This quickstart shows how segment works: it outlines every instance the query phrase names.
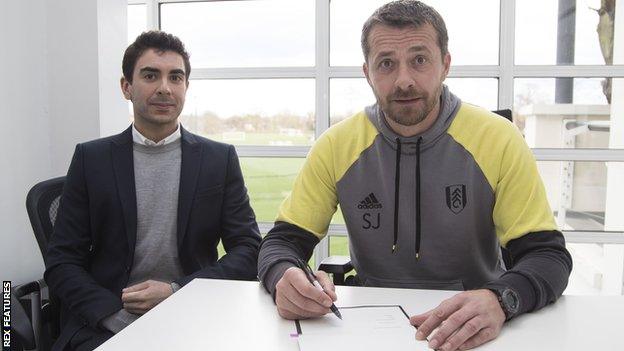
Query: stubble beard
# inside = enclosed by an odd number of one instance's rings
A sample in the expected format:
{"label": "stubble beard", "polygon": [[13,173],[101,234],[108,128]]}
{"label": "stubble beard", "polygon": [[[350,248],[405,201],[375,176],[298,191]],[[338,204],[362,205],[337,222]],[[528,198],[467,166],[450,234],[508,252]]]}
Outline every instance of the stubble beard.
{"label": "stubble beard", "polygon": [[[376,94],[378,103],[380,104],[382,110],[386,116],[398,124],[404,126],[410,127],[418,124],[425,120],[430,113],[435,108],[441,93],[442,87],[440,86],[433,95],[425,93],[419,93],[414,90],[404,91],[397,90],[390,95],[382,99]],[[418,97],[423,99],[425,103],[421,108],[419,105],[413,106],[400,106],[391,100],[398,98],[409,98]]]}

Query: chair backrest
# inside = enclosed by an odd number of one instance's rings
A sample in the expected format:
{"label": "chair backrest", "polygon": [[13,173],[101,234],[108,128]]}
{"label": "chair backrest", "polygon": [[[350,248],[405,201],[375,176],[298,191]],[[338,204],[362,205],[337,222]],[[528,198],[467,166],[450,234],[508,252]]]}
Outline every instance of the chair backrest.
{"label": "chair backrest", "polygon": [[32,228],[44,260],[49,240],[52,234],[65,181],[65,176],[47,180],[39,183],[32,187],[27,195],[26,202],[27,210]]}
{"label": "chair backrest", "polygon": [[504,117],[513,123],[512,112],[510,109],[504,109],[502,110],[496,110],[491,112],[493,112],[503,117]]}

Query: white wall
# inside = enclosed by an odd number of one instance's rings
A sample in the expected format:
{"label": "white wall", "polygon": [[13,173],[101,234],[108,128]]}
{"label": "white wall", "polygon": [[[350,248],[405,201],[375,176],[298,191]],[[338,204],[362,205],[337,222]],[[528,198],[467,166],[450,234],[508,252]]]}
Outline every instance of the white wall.
{"label": "white wall", "polygon": [[0,66],[8,78],[0,87],[0,119],[2,127],[0,137],[0,221],[2,228],[0,232],[0,270],[2,279],[10,279],[17,282],[38,277],[42,270],[42,260],[29,224],[25,208],[25,198],[28,188],[37,181],[52,176],[50,154],[49,115],[47,99],[46,39],[45,30],[46,21],[45,4],[44,0],[4,1],[0,3],[0,42],[3,48],[0,54]]}
{"label": "white wall", "polygon": [[0,66],[8,78],[0,87],[0,120],[2,124],[0,139],[0,250],[0,275],[3,280],[11,280],[17,284],[42,277],[43,263],[28,220],[24,204],[27,191],[38,181],[65,174],[75,146],[79,142],[118,132],[128,125],[128,108],[119,91],[119,78],[121,74],[121,58],[126,45],[126,0],[70,0],[56,1],[34,0],[0,1],[0,42],[3,46],[0,56]]}
{"label": "white wall", "polygon": [[50,114],[51,150],[52,171],[56,176],[65,173],[76,143],[88,139],[94,139],[99,136],[98,71],[97,48],[97,5],[96,1],[63,0],[65,1],[46,1],[47,56],[48,96]]}

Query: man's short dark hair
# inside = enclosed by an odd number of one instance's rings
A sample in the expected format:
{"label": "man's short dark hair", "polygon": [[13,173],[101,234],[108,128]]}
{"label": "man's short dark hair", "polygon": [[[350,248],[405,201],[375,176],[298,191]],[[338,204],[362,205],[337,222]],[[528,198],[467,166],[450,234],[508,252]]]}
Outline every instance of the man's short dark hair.
{"label": "man's short dark hair", "polygon": [[188,81],[191,70],[189,55],[180,39],[174,35],[161,31],[147,31],[139,35],[136,39],[125,51],[122,63],[123,74],[126,80],[131,83],[135,66],[140,56],[149,49],[153,49],[159,52],[171,51],[180,54],[184,60],[186,79]]}
{"label": "man's short dark hair", "polygon": [[361,44],[365,60],[367,62],[370,49],[368,38],[370,32],[375,25],[380,24],[398,28],[404,28],[408,26],[412,26],[418,28],[426,24],[431,24],[437,33],[438,41],[438,46],[441,50],[442,58],[448,53],[448,35],[444,20],[438,12],[433,8],[419,1],[413,0],[398,0],[387,3],[376,10],[367,20],[363,25],[361,39]]}

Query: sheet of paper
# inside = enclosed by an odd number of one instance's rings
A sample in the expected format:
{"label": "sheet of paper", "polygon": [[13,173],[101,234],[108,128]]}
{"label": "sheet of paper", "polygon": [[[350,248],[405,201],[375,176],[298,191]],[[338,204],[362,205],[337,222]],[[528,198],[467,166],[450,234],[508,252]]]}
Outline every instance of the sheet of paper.
{"label": "sheet of paper", "polygon": [[299,347],[300,351],[315,351],[339,346],[345,349],[356,349],[360,351],[385,349],[392,350],[429,350],[426,342],[415,340],[416,329],[410,325],[409,320],[399,306],[361,306],[350,308],[345,307],[339,308],[344,320],[339,319],[331,313],[319,318],[300,321],[301,334],[298,338]]}

